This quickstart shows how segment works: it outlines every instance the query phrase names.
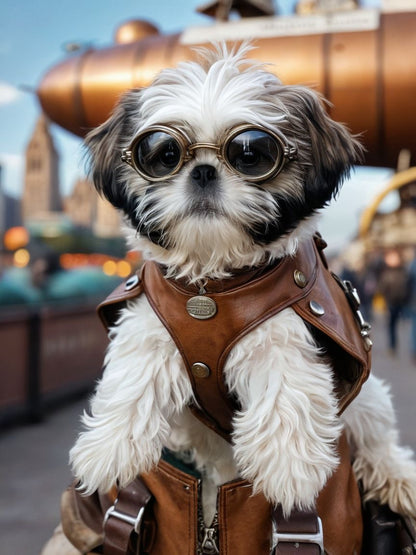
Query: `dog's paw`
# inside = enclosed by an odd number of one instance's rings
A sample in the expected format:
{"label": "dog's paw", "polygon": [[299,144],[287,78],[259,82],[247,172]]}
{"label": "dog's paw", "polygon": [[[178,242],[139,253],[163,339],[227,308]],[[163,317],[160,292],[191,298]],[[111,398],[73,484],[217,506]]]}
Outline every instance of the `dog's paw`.
{"label": "dog's paw", "polygon": [[326,362],[306,326],[292,309],[287,309],[265,322],[234,347],[227,360],[226,373],[228,387],[239,399],[242,408],[235,415],[233,421],[234,458],[241,475],[253,483],[254,491],[261,491],[270,502],[281,505],[286,515],[294,508],[308,508],[313,505],[318,494],[338,464],[337,442],[342,430],[338,415],[337,399],[334,393],[332,369]]}
{"label": "dog's paw", "polygon": [[[269,502],[275,505],[280,504],[285,516],[289,515],[294,508],[307,510],[314,506],[317,496],[338,465],[339,461],[336,446],[336,440],[338,429],[336,424],[333,429],[334,435],[333,441],[318,441],[300,434],[268,434],[262,437],[258,430],[249,431],[245,425],[243,433],[234,435],[234,456],[242,477],[252,482],[254,493],[261,492]],[[241,415],[238,428],[241,432]]]}
{"label": "dog's paw", "polygon": [[[90,494],[95,491],[108,492],[116,483],[123,487],[135,479],[138,474],[150,471],[159,462],[163,445],[157,436],[149,437],[143,433],[138,442],[132,435],[124,435],[123,430],[103,427],[91,427],[80,434],[74,446],[70,452],[70,461],[74,475],[80,482],[79,489],[86,494]],[[84,417],[84,421],[90,417]]]}
{"label": "dog's paw", "polygon": [[383,504],[388,504],[393,511],[416,519],[416,464],[412,459],[413,453],[411,449],[392,445],[395,453],[391,453],[391,449],[387,445],[385,451],[379,454],[378,460],[358,456],[353,463],[353,469],[356,477],[362,484],[364,492],[364,500],[376,500]]}
{"label": "dog's paw", "polygon": [[257,476],[253,478],[253,492],[257,494],[261,492],[272,505],[281,505],[284,516],[288,517],[294,509],[305,510],[309,510],[315,507],[317,497],[329,478],[337,467],[338,461],[335,459],[332,464],[320,465],[315,465],[304,462],[296,464],[296,475],[282,476],[278,479],[272,476],[261,477]]}

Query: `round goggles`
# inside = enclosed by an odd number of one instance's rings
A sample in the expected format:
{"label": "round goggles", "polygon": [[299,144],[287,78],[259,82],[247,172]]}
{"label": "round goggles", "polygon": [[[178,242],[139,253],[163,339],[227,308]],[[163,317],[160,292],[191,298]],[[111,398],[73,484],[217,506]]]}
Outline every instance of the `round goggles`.
{"label": "round goggles", "polygon": [[233,128],[226,133],[219,144],[209,143],[193,143],[179,130],[170,126],[158,125],[149,127],[138,134],[127,149],[123,149],[121,158],[147,180],[155,182],[164,180],[178,173],[186,162],[192,159],[197,149],[209,149],[215,151],[218,158],[231,172],[253,182],[264,181],[277,175],[282,169],[288,160],[293,160],[296,156],[296,147],[288,143],[283,134],[259,126],[244,124]]}

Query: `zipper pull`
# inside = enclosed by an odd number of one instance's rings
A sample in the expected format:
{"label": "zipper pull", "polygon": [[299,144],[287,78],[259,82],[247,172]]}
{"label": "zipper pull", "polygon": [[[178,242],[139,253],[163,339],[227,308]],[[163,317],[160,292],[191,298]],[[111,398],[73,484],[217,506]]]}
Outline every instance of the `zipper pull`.
{"label": "zipper pull", "polygon": [[201,547],[203,555],[215,555],[219,554],[219,550],[216,541],[216,532],[217,532],[216,528],[204,528],[204,537],[202,541]]}

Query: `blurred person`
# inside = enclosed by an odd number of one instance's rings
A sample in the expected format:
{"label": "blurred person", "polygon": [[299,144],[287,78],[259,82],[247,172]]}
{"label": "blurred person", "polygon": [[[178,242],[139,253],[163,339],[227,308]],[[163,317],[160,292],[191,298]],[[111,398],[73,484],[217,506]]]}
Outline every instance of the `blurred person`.
{"label": "blurred person", "polygon": [[413,361],[416,365],[416,247],[413,253],[413,258],[410,264],[409,269],[409,312],[411,323],[411,352]]}
{"label": "blurred person", "polygon": [[45,297],[47,295],[51,278],[56,274],[62,270],[59,254],[52,251],[46,251],[39,255],[31,262],[30,269],[31,284],[41,291]]}
{"label": "blurred person", "polygon": [[373,304],[375,295],[377,291],[378,284],[383,266],[384,266],[383,257],[380,253],[375,251],[367,255],[360,272],[359,285],[360,286],[359,293],[361,301],[361,311],[366,320],[370,322],[373,320]]}
{"label": "blurred person", "polygon": [[388,343],[391,354],[395,354],[398,346],[397,325],[409,299],[409,275],[405,264],[399,251],[393,249],[386,252],[384,256],[384,266],[381,273],[378,285],[378,292],[384,297],[388,311]]}
{"label": "blurred person", "polygon": [[0,271],[0,307],[7,309],[18,307],[28,307],[35,308],[41,306],[45,303],[57,300],[57,296],[54,294],[55,284],[58,278],[65,272],[62,268],[60,264],[59,254],[54,251],[36,246],[30,249],[30,262],[27,267],[21,268],[11,265],[3,271]]}

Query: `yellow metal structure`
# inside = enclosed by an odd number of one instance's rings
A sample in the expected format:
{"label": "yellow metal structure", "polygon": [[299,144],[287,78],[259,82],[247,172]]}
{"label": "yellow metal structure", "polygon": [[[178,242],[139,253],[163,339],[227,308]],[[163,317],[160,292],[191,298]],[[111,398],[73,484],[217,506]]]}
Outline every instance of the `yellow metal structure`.
{"label": "yellow metal structure", "polygon": [[[394,175],[384,190],[376,196],[370,205],[366,208],[361,217],[359,229],[359,236],[362,240],[367,236],[373,220],[383,199],[390,193],[399,189],[405,185],[416,181],[416,167],[412,167]],[[416,243],[416,237],[414,237],[412,241]]]}

